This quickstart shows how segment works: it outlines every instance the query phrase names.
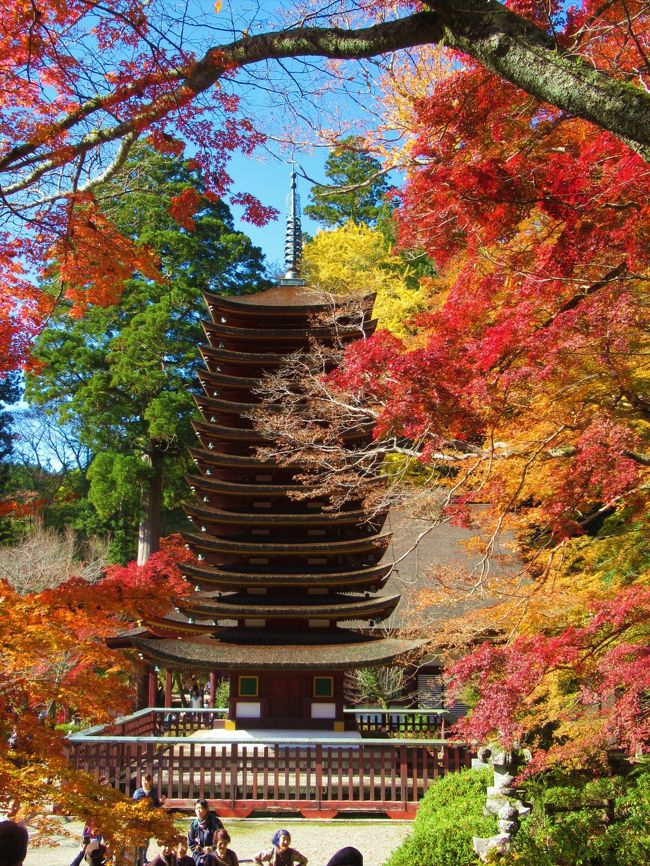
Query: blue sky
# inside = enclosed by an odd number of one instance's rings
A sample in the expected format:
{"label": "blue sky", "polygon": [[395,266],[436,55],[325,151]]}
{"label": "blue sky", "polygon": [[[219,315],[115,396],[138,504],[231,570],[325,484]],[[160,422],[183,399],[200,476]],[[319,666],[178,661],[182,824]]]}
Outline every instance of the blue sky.
{"label": "blue sky", "polygon": [[[241,220],[242,208],[231,207],[238,228],[250,236],[254,243],[262,248],[269,265],[277,263],[283,264],[286,205],[286,199],[289,192],[291,167],[289,162],[284,162],[270,156],[265,156],[265,161],[236,154],[230,163],[229,172],[234,182],[233,188],[237,191],[246,191],[255,195],[266,205],[272,205],[280,211],[280,218],[261,228],[252,225]],[[323,183],[327,181],[324,171],[328,151],[323,148],[312,153],[296,154],[296,169],[298,173],[298,191],[300,195],[302,208],[309,203],[310,184],[300,176],[300,168],[310,177]],[[303,215],[302,220],[303,230],[314,235],[319,228],[318,224]]]}

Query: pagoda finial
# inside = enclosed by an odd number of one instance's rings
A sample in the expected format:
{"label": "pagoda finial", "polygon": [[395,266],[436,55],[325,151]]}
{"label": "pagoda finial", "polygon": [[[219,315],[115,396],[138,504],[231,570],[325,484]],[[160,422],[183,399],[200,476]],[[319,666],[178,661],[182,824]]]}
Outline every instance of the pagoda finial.
{"label": "pagoda finial", "polygon": [[302,237],[300,203],[300,198],[297,192],[295,164],[292,160],[291,179],[291,189],[287,199],[287,214],[285,240],[285,263],[286,271],[284,276],[280,281],[280,285],[306,285],[301,276],[302,246]]}

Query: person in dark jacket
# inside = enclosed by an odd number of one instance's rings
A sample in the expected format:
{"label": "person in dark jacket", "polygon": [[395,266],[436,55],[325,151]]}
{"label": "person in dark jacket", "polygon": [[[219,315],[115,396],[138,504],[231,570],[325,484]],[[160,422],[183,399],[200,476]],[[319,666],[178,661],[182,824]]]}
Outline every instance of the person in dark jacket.
{"label": "person in dark jacket", "polygon": [[[151,773],[146,773],[142,778],[142,786],[134,791],[133,796],[133,800],[142,802],[147,801],[151,807],[160,808],[166,801],[166,796],[159,797],[157,791],[153,786],[153,779]],[[147,845],[139,849],[138,854],[138,862],[144,866],[148,861],[148,842]]]}
{"label": "person in dark jacket", "polygon": [[150,773],[146,773],[142,778],[142,786],[134,791],[133,796],[133,800],[140,801],[147,798],[152,806],[158,808],[162,806],[166,801],[166,795],[159,797],[157,792],[153,786],[153,779]]}
{"label": "person in dark jacket", "polygon": [[217,830],[224,829],[222,823],[216,814],[210,811],[206,799],[198,799],[195,804],[195,810],[196,818],[191,822],[188,832],[188,845],[193,859],[196,866],[205,866],[206,849],[213,847],[214,842],[214,835]]}
{"label": "person in dark jacket", "polygon": [[92,839],[85,848],[83,862],[89,866],[103,866],[106,862],[107,846],[97,839]]}

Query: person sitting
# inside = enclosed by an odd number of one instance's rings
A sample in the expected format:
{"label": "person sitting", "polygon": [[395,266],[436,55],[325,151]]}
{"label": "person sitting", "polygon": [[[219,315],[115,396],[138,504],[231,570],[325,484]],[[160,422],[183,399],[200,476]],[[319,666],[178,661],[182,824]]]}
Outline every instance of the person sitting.
{"label": "person sitting", "polygon": [[175,866],[195,866],[194,861],[191,856],[188,855],[188,843],[187,838],[182,838],[177,843],[175,850],[177,861]]}
{"label": "person sitting", "polygon": [[297,863],[303,866],[308,863],[308,859],[302,854],[294,848],[290,847],[291,839],[289,831],[285,829],[279,829],[274,835],[272,839],[272,845],[273,847],[256,855],[254,859],[256,863],[268,862],[273,866],[293,866],[293,863]]}
{"label": "person sitting", "polygon": [[188,845],[193,859],[196,866],[204,866],[204,859],[207,852],[206,849],[213,847],[214,834],[219,830],[224,829],[223,824],[215,813],[210,811],[206,799],[198,799],[195,803],[195,810],[196,818],[191,822],[188,832]]}
{"label": "person sitting", "polygon": [[0,866],[22,866],[27,853],[28,839],[28,833],[25,827],[10,820],[0,821]]}
{"label": "person sitting", "polygon": [[235,852],[228,848],[231,839],[228,833],[225,829],[220,829],[214,835],[214,840],[212,848],[205,858],[205,866],[239,866],[239,861]]}
{"label": "person sitting", "polygon": [[147,866],[177,866],[177,857],[174,848],[173,843],[158,840],[159,852]]}
{"label": "person sitting", "polygon": [[330,859],[327,864],[327,866],[363,866],[363,857],[360,851],[353,847],[349,846],[338,850]]}

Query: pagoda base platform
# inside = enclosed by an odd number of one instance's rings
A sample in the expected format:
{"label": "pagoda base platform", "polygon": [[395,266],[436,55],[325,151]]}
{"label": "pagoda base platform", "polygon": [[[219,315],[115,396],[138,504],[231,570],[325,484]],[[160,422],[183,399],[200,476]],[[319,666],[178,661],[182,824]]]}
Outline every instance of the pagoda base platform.
{"label": "pagoda base platform", "polygon": [[242,728],[233,730],[217,729],[200,729],[189,735],[188,741],[204,743],[241,743],[264,746],[281,743],[298,746],[310,745],[316,743],[326,745],[330,742],[339,746],[347,740],[352,744],[358,743],[363,739],[359,731],[335,731],[324,729],[285,729],[281,730],[273,729],[250,729]]}

